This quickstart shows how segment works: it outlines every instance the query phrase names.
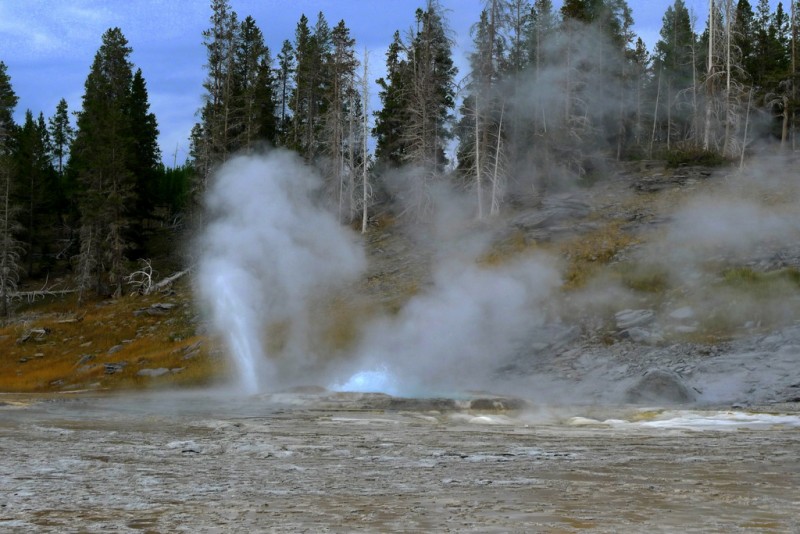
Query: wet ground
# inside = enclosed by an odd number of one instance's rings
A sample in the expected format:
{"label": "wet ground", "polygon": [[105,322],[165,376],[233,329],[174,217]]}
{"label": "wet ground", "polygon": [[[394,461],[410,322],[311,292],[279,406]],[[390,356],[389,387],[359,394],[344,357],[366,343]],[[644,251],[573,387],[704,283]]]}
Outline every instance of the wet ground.
{"label": "wet ground", "polygon": [[34,399],[0,395],[0,532],[377,532],[800,532],[800,414],[793,405],[772,413],[704,410],[665,411],[630,407],[600,409],[584,407],[543,409],[511,399],[399,400],[383,396],[315,392],[233,399],[198,393],[179,396],[55,397]]}

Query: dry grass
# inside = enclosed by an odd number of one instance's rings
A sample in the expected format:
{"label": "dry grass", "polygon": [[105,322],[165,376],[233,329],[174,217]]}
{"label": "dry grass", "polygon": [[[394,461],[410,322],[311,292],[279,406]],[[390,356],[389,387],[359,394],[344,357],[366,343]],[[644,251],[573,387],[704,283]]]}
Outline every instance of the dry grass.
{"label": "dry grass", "polygon": [[[188,289],[182,288],[173,296],[129,296],[113,301],[88,302],[78,310],[74,298],[60,298],[20,307],[16,320],[0,329],[0,392],[41,392],[86,389],[129,389],[178,384],[185,385],[204,384],[227,373],[224,361],[211,355],[213,347],[204,339],[195,335],[191,308],[187,299]],[[176,305],[159,316],[137,312],[161,301]],[[139,376],[140,369],[169,369],[159,377]],[[120,369],[113,372],[105,364],[120,364]]]}
{"label": "dry grass", "polygon": [[490,268],[500,266],[521,255],[539,249],[537,243],[526,238],[524,232],[517,230],[505,239],[495,244],[488,252],[478,259],[478,263],[482,266]]}
{"label": "dry grass", "polygon": [[561,254],[568,261],[564,277],[564,288],[569,289],[576,289],[582,287],[597,274],[599,270],[610,262],[618,252],[638,242],[636,238],[623,231],[619,222],[612,222],[594,231],[568,241],[560,246]]}

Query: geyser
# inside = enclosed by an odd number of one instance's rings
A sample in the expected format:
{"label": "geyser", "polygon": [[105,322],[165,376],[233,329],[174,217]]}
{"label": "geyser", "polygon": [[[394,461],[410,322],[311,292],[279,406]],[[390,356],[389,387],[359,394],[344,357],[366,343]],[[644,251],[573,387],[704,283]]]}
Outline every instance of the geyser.
{"label": "geyser", "polygon": [[[213,327],[224,341],[235,365],[239,385],[245,393],[252,394],[275,385],[279,373],[298,373],[313,361],[306,328],[312,297],[356,279],[365,266],[364,254],[352,235],[334,216],[314,202],[315,193],[323,183],[314,171],[289,152],[275,150],[259,156],[238,156],[228,161],[215,173],[205,198],[208,222],[199,239],[200,258],[195,282],[203,303],[209,311]],[[269,351],[263,337],[275,324],[282,327],[281,359]]]}

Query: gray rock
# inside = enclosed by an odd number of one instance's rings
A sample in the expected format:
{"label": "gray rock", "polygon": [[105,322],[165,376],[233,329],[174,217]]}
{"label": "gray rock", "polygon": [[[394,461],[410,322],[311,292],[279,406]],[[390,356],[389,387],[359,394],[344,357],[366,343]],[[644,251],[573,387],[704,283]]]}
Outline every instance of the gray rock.
{"label": "gray rock", "polygon": [[105,363],[104,366],[105,374],[110,375],[122,371],[127,364],[126,362],[121,362],[117,363]]}
{"label": "gray rock", "polygon": [[655,316],[653,311],[643,309],[635,310],[627,309],[617,312],[615,315],[616,324],[618,329],[625,330],[635,326],[639,326],[647,324],[653,320]]}
{"label": "gray rock", "polygon": [[695,401],[695,396],[678,374],[668,370],[654,369],[646,373],[637,383],[626,391],[626,401],[633,403],[664,402],[681,404]]}
{"label": "gray rock", "polygon": [[136,376],[152,377],[156,377],[164,375],[170,372],[170,370],[166,368],[159,368],[153,369],[149,368],[145,368],[138,371]]}
{"label": "gray rock", "polygon": [[113,354],[120,351],[123,347],[123,345],[115,345],[108,350],[108,354]]}
{"label": "gray rock", "polygon": [[681,321],[693,318],[695,314],[693,309],[688,306],[684,306],[673,311],[669,314],[669,318]]}
{"label": "gray rock", "polygon": [[83,354],[76,363],[76,366],[80,366],[86,363],[94,358],[94,356],[89,354]]}
{"label": "gray rock", "polygon": [[651,345],[656,345],[664,341],[663,336],[657,332],[653,332],[640,327],[632,327],[625,331],[631,340],[637,343],[641,343]]}

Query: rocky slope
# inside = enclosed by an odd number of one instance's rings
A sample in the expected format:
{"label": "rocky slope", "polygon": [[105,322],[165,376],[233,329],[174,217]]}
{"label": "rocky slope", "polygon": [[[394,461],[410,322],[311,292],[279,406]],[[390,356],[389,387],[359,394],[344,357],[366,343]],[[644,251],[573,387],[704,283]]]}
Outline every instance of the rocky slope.
{"label": "rocky slope", "polygon": [[[370,265],[358,288],[326,309],[320,342],[329,344],[331,353],[351,351],[363,335],[359,328],[379,317],[403,319],[410,301],[420,308],[435,306],[442,280],[441,265],[457,264],[456,274],[474,265],[490,275],[523,258],[544,257],[559,271],[561,280],[537,301],[537,317],[513,331],[513,339],[484,345],[488,389],[549,403],[644,403],[757,404],[800,401],[800,187],[786,162],[752,164],[750,169],[685,167],[670,169],[660,162],[639,162],[624,165],[590,185],[532,195],[495,218],[476,222],[470,214],[469,199],[448,200],[452,217],[414,225],[385,213],[378,215],[364,239]],[[165,294],[98,303],[79,313],[62,304],[47,312],[34,305],[0,336],[7,355],[2,364],[8,390],[24,391],[137,388],[204,384],[225,373],[223,354],[208,338],[209,329],[191,303],[190,285],[185,281]]]}

